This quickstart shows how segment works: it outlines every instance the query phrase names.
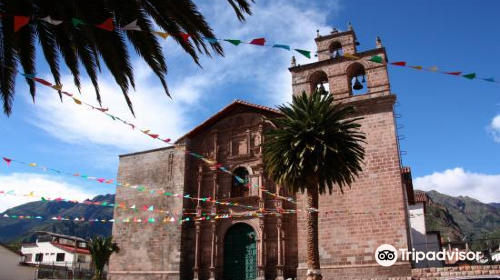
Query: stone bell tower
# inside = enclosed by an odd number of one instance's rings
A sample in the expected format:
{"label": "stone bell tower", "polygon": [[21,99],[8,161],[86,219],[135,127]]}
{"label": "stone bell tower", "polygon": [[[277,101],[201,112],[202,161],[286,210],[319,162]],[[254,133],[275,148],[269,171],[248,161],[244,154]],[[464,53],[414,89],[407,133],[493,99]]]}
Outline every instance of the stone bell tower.
{"label": "stone bell tower", "polygon": [[[324,87],[339,103],[356,106],[355,116],[364,118],[359,122],[366,137],[363,171],[350,188],[344,188],[344,194],[337,187],[332,195],[321,195],[319,203],[319,249],[323,279],[407,278],[411,276],[411,262],[402,261],[401,255],[395,264],[390,267],[382,267],[375,260],[375,251],[381,244],[391,244],[397,249],[408,249],[408,233],[405,197],[401,176],[400,157],[393,108],[396,98],[391,92],[386,64],[387,60],[386,50],[382,45],[380,38],[376,37],[374,49],[358,52],[358,42],[351,24],[345,32],[334,29],[329,35],[322,35],[318,32],[316,39],[318,61],[298,66],[293,58],[291,67],[293,94],[310,93],[318,87]],[[307,272],[306,243],[301,241],[298,245],[298,265],[297,276],[303,280]],[[298,240],[306,240],[306,213],[297,213]],[[305,209],[305,194],[297,194],[298,208]]]}

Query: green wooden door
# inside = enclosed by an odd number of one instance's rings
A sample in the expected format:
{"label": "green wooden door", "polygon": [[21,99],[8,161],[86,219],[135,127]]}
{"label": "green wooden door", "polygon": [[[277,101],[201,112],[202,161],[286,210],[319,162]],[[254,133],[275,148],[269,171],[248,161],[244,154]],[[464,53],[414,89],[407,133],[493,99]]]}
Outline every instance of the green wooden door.
{"label": "green wooden door", "polygon": [[243,224],[236,224],[229,229],[224,239],[224,280],[252,280],[257,277],[257,273],[256,266],[257,268],[256,236],[255,232],[249,225]]}

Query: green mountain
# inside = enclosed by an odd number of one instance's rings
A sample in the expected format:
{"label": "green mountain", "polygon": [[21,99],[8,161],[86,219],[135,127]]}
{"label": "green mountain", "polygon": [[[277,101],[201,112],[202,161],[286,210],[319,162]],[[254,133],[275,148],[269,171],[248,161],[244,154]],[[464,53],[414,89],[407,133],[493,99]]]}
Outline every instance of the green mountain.
{"label": "green mountain", "polygon": [[[108,236],[111,235],[112,223],[88,222],[88,220],[95,219],[112,219],[114,208],[105,206],[78,204],[67,202],[59,202],[51,201],[47,202],[38,201],[28,203],[9,209],[0,215],[0,243],[6,243],[17,244],[35,241],[35,231],[48,231],[70,235],[74,235],[85,238],[89,238],[98,235]],[[111,194],[95,196],[90,202],[103,202],[114,203],[115,196]],[[11,216],[20,216],[18,215],[40,216],[45,219],[15,219]],[[67,221],[51,220],[51,218],[59,216],[70,219]],[[77,217],[79,218],[84,217],[86,221],[82,222],[74,221]],[[10,218],[3,218],[6,213]]]}
{"label": "green mountain", "polygon": [[451,240],[459,240],[463,239],[472,240],[481,240],[487,238],[491,239],[500,237],[500,204],[486,204],[472,198],[465,196],[452,197],[435,191],[430,191],[426,194],[433,200],[428,205],[428,219],[427,226],[428,230],[437,230],[441,231],[443,237],[450,237]]}

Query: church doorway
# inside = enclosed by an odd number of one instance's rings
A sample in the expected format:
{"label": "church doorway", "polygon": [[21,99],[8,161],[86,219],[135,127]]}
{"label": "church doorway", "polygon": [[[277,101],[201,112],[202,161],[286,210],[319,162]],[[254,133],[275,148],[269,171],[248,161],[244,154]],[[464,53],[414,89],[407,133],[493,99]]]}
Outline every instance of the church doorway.
{"label": "church doorway", "polygon": [[230,227],[225,236],[224,241],[224,265],[223,269],[224,275],[224,280],[254,280],[257,276],[257,263],[256,234],[252,227],[243,223],[238,223]]}

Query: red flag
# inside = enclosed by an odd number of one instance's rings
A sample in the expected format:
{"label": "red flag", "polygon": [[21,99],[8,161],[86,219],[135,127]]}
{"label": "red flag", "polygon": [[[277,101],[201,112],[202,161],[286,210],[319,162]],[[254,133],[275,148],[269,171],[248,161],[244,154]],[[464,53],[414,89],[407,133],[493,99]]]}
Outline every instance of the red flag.
{"label": "red flag", "polygon": [[110,109],[107,108],[94,108],[102,112],[106,112]]}
{"label": "red flag", "polygon": [[44,85],[49,86],[53,86],[51,83],[43,79],[37,78],[33,78],[34,80]]}
{"label": "red flag", "polygon": [[250,43],[251,44],[262,46],[264,46],[264,45],[266,41],[266,39],[264,38],[255,38],[257,39],[253,39]]}
{"label": "red flag", "polygon": [[390,63],[390,64],[398,66],[406,66],[406,62],[402,61],[398,62],[396,62]]}
{"label": "red flag", "polygon": [[14,16],[14,32],[16,32],[20,30],[21,28],[29,23],[30,18],[26,16]]}
{"label": "red flag", "polygon": [[115,181],[112,179],[108,179],[110,180],[106,180],[105,183],[107,184],[111,184]]}
{"label": "red flag", "polygon": [[161,140],[166,143],[168,143],[172,140],[170,138],[166,138],[166,139]]}
{"label": "red flag", "polygon": [[74,96],[73,95],[73,94],[63,91],[62,92],[62,93],[70,97]]}
{"label": "red flag", "polygon": [[157,134],[147,134],[154,139],[158,138],[160,136]]}
{"label": "red flag", "polygon": [[10,163],[13,161],[11,159],[3,157],[3,160],[8,164],[6,165],[10,166]]}
{"label": "red flag", "polygon": [[188,42],[189,40],[190,34],[184,33],[180,33],[179,36],[181,36],[185,42]]}
{"label": "red flag", "polygon": [[110,18],[108,19],[104,22],[101,24],[96,26],[96,27],[109,31],[113,31],[114,29],[113,20],[114,19]]}
{"label": "red flag", "polygon": [[131,129],[135,129],[135,125],[131,124],[127,124],[133,128]]}
{"label": "red flag", "polygon": [[105,180],[105,178],[101,178],[97,179],[98,182],[103,183]]}
{"label": "red flag", "polygon": [[447,74],[452,75],[456,75],[457,76],[462,74],[462,72],[448,72],[444,74]]}

